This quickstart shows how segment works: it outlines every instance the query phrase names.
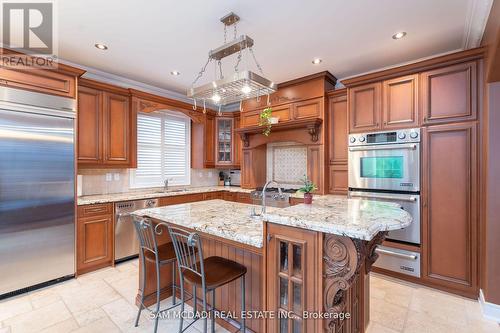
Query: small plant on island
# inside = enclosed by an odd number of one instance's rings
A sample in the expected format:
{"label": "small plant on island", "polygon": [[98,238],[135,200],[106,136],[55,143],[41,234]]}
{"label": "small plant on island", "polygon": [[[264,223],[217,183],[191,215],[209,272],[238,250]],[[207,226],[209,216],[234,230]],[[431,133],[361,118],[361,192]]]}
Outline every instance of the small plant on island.
{"label": "small plant on island", "polygon": [[317,191],[317,186],[310,180],[308,179],[306,175],[305,174],[302,180],[301,178],[301,183],[302,181],[303,185],[298,191],[304,193],[304,203],[307,204],[312,204],[312,196],[313,198],[312,191],[313,193],[316,189]]}

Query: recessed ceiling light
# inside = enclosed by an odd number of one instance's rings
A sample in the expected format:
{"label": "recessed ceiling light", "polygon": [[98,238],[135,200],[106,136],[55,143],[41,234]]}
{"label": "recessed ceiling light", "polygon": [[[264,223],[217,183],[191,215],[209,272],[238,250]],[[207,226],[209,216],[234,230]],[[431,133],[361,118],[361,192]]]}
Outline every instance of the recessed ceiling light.
{"label": "recessed ceiling light", "polygon": [[316,65],[321,63],[322,61],[322,59],[318,58],[314,58],[312,61],[312,63]]}
{"label": "recessed ceiling light", "polygon": [[100,43],[96,43],[95,46],[97,48],[101,50],[106,50],[109,48],[104,44]]}
{"label": "recessed ceiling light", "polygon": [[397,40],[402,38],[406,36],[407,33],[403,31],[402,32],[398,32],[391,37],[396,40]]}
{"label": "recessed ceiling light", "polygon": [[174,70],[170,72],[171,75],[176,76],[180,75],[180,73],[181,72]]}

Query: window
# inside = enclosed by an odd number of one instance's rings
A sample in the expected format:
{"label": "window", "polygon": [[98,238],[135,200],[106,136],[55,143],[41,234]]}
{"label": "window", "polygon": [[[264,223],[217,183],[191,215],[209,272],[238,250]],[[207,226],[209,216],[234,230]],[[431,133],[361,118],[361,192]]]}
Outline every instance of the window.
{"label": "window", "polygon": [[139,113],[137,120],[137,168],[131,172],[130,182],[130,186],[135,188],[163,186],[165,180],[168,179],[170,185],[190,185],[190,119],[184,115],[174,112],[155,112],[153,113]]}

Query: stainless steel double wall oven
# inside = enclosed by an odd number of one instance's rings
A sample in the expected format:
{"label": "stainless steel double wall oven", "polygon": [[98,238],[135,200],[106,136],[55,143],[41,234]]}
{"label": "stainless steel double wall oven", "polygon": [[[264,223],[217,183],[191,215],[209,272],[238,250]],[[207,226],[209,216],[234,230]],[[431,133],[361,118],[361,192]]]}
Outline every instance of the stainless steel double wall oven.
{"label": "stainless steel double wall oven", "polygon": [[[420,245],[420,128],[383,132],[353,134],[349,135],[348,166],[348,172],[349,196],[363,198],[371,200],[379,200],[395,202],[399,204],[413,216],[413,222],[408,228],[390,232],[386,239],[405,244]],[[380,257],[374,265],[390,270],[414,276],[420,276],[420,253],[381,246],[376,249]]]}

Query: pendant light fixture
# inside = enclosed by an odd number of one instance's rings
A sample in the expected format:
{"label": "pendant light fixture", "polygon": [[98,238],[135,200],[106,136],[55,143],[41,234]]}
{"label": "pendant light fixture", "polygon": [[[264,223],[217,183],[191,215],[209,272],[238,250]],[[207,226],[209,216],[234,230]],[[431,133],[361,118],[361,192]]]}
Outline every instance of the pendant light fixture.
{"label": "pendant light fixture", "polygon": [[[197,100],[202,102],[209,101],[219,107],[219,115],[221,111],[221,106],[234,103],[240,102],[240,109],[242,100],[249,99],[271,94],[276,91],[276,85],[271,81],[265,78],[261,66],[257,61],[252,48],[254,44],[253,39],[246,35],[237,36],[237,24],[240,19],[239,16],[231,12],[220,19],[224,26],[224,44],[216,49],[210,50],[207,61],[198,74],[187,93],[188,97],[192,98],[196,107]],[[236,53],[238,53],[234,67],[234,73],[225,77],[222,72],[222,64],[221,60]],[[215,79],[207,84],[195,87],[195,85],[205,72],[208,65],[214,61],[215,69]],[[240,70],[239,66],[242,60],[244,53],[246,57],[251,56],[255,63],[260,75],[253,72],[248,69]],[[229,26],[234,26],[234,31],[233,40],[227,42],[227,30]]]}

